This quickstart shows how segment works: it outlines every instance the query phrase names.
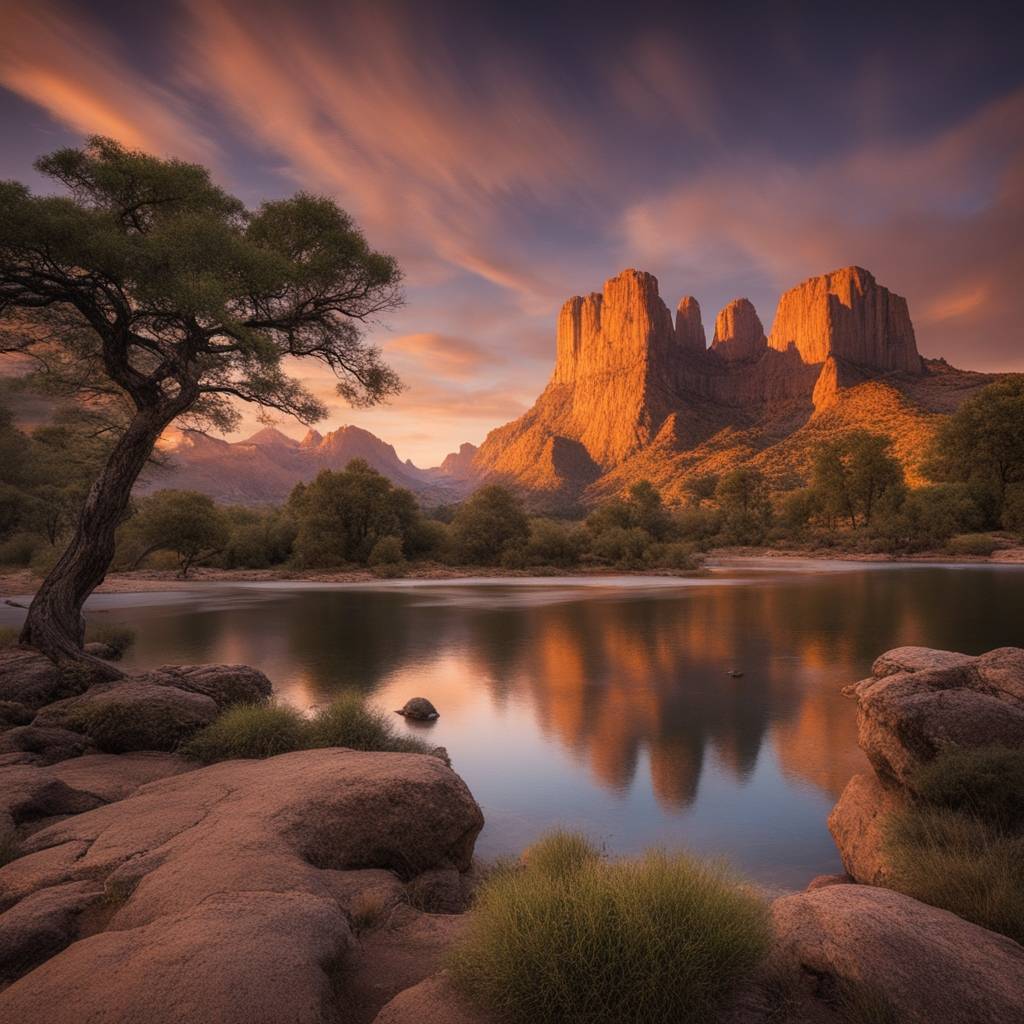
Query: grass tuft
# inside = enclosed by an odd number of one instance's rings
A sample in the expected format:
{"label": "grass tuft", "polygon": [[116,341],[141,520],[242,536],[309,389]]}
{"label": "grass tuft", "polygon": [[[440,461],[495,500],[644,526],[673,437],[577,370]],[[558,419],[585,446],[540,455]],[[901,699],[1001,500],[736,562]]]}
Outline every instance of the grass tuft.
{"label": "grass tuft", "polygon": [[133,629],[126,627],[99,625],[90,625],[86,627],[85,641],[91,643],[103,643],[110,647],[115,653],[117,658],[121,658],[135,642],[136,634]]}
{"label": "grass tuft", "polygon": [[894,888],[925,903],[939,907],[991,930],[1007,935],[1018,942],[1024,942],[1024,836],[1011,834],[978,818],[944,808],[915,805],[893,815],[887,826],[886,847],[894,869]]}
{"label": "grass tuft", "polygon": [[242,758],[264,758],[300,749],[339,747],[368,751],[430,753],[431,746],[416,738],[399,735],[386,714],[366,705],[360,694],[350,693],[343,695],[308,718],[296,709],[284,704],[241,704],[227,710],[182,746],[181,753],[206,763]]}
{"label": "grass tuft", "polygon": [[637,1019],[649,1024],[709,1021],[760,963],[771,943],[767,904],[719,866],[703,863],[687,856],[652,852],[637,860],[605,861],[584,838],[571,841],[563,832],[537,845],[521,870],[496,873],[481,886],[466,935],[453,952],[449,964],[454,983],[469,998],[513,1024],[610,1024]]}
{"label": "grass tuft", "polygon": [[18,645],[19,631],[9,627],[0,627],[0,650],[12,648]]}
{"label": "grass tuft", "polygon": [[309,723],[298,710],[287,705],[271,703],[250,704],[238,704],[226,710],[218,718],[195,734],[180,750],[184,755],[206,763],[235,759],[259,759],[309,747]]}

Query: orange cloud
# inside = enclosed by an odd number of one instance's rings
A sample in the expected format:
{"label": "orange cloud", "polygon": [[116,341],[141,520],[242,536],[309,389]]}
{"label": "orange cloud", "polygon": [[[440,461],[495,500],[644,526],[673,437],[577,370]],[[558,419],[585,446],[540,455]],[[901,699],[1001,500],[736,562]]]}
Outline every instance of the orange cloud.
{"label": "orange cloud", "polygon": [[56,120],[84,134],[102,134],[116,138],[128,146],[210,162],[217,149],[190,120],[186,107],[176,95],[154,84],[152,79],[130,69],[117,52],[116,41],[60,4],[39,0],[33,4],[3,3],[3,30],[0,34],[0,84],[46,110]]}

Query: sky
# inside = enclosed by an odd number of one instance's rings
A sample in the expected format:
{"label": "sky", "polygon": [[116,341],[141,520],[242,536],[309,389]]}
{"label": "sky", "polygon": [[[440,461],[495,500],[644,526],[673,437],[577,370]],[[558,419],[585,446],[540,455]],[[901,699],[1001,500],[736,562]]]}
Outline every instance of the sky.
{"label": "sky", "polygon": [[[353,411],[337,398],[327,375],[301,365],[296,371],[331,407],[321,431],[352,422],[373,431],[423,467],[526,410],[551,374],[557,311],[567,297],[600,289],[605,279],[630,266],[655,273],[670,309],[684,293],[698,297],[710,339],[716,312],[733,297],[750,297],[768,330],[780,292],[811,276],[856,263],[908,300],[921,352],[976,370],[1024,370],[1024,6],[1017,4],[644,3],[469,3],[441,0],[313,3],[300,0],[77,0],[0,0],[0,176],[51,189],[31,168],[35,157],[98,132],[145,150],[205,163],[221,184],[251,206],[302,189],[332,196],[355,217],[374,247],[396,255],[405,273],[405,305],[370,332],[407,387],[389,406]],[[249,409],[237,437],[260,426]],[[285,420],[277,425],[298,437],[305,429]]]}

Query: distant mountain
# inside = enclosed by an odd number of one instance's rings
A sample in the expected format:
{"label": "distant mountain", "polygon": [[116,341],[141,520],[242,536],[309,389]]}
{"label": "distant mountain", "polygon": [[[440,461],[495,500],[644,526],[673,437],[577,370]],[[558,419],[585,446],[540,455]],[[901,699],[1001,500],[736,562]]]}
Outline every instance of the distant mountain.
{"label": "distant mountain", "polygon": [[[228,442],[194,431],[184,431],[178,441],[164,452],[168,465],[149,470],[135,492],[144,495],[163,488],[194,489],[225,503],[258,505],[283,502],[297,483],[310,480],[322,469],[342,470],[351,460],[361,458],[396,484],[414,491],[427,505],[457,500],[465,490],[457,485],[462,478],[442,466],[431,470],[421,470],[410,462],[400,460],[394,448],[366,430],[353,426],[344,426],[325,435],[311,429],[300,442],[269,426],[239,442]],[[454,454],[447,459],[459,460]]]}
{"label": "distant mountain", "polygon": [[653,481],[669,499],[680,497],[689,475],[719,473],[747,463],[760,467],[778,487],[796,487],[807,479],[814,446],[823,438],[858,427],[889,433],[912,481],[919,478],[919,460],[939,418],[995,377],[956,369],[939,360],[923,360],[919,354],[906,300],[884,288],[863,268],[849,267],[804,282],[783,295],[768,335],[749,299],[734,299],[717,315],[712,343],[708,347],[697,300],[689,295],[680,301],[674,320],[659,295],[657,279],[645,272],[628,269],[605,283],[603,291],[566,301],[557,320],[555,369],[545,390],[524,416],[491,432],[472,459],[472,480],[503,482],[518,488],[537,506],[586,504],[619,492],[641,478]]}

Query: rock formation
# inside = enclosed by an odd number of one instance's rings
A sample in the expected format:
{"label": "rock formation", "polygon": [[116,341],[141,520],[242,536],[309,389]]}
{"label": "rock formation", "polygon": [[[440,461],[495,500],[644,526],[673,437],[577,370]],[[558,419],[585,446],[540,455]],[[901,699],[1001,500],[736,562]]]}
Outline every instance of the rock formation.
{"label": "rock formation", "polygon": [[1013,648],[996,649],[978,657],[917,647],[904,647],[888,652],[875,661],[870,677],[843,690],[858,703],[858,741],[875,771],[853,776],[830,815],[829,825],[847,873],[858,882],[875,885],[890,883],[894,878],[884,845],[886,816],[901,809],[914,794],[915,771],[946,749],[998,745],[1024,747],[1024,649]]}
{"label": "rock formation", "polygon": [[[763,460],[770,475],[799,479],[807,470],[794,456],[804,448],[800,435],[818,416],[837,410],[854,426],[879,427],[854,397],[863,386],[882,386],[901,407],[901,427],[914,434],[918,425],[934,424],[933,411],[946,411],[952,383],[961,399],[991,379],[921,362],[905,299],[878,284],[867,270],[852,266],[812,279],[783,294],[769,337],[748,299],[734,299],[718,315],[711,347],[707,347],[698,301],[689,295],[679,302],[674,323],[651,274],[629,269],[606,282],[602,292],[571,298],[562,308],[557,321],[555,366],[548,385],[531,410],[517,420],[490,433],[473,460],[475,479],[502,481],[519,487],[538,504],[589,502],[616,492],[643,477],[655,479],[670,498],[678,494],[688,473],[722,471],[743,462]],[[912,478],[919,453],[906,455]],[[769,450],[792,439],[779,458]]]}
{"label": "rock formation", "polygon": [[764,353],[768,343],[761,322],[752,303],[746,298],[733,299],[717,316],[711,350],[728,362],[754,361]]}

